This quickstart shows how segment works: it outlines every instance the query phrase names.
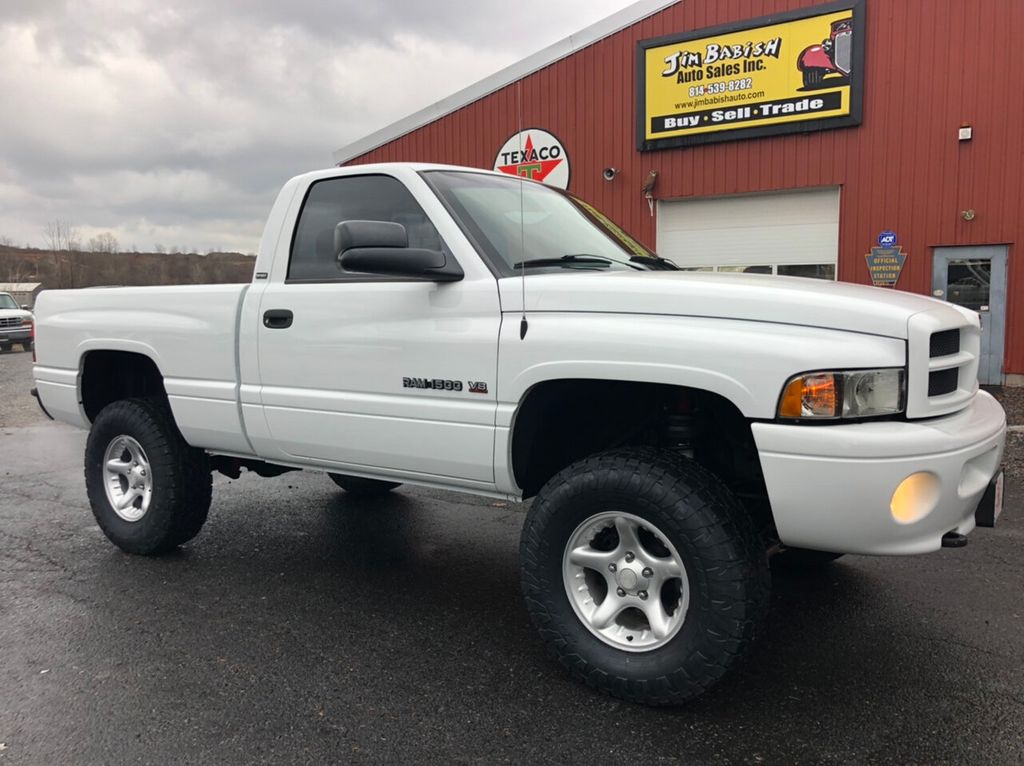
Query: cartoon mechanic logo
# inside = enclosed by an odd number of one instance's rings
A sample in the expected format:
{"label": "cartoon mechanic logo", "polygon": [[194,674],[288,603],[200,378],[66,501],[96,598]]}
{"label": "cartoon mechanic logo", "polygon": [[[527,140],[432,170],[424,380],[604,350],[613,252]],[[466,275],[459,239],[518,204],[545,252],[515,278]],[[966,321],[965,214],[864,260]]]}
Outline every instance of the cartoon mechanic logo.
{"label": "cartoon mechanic logo", "polygon": [[802,51],[797,61],[797,68],[802,72],[805,91],[818,89],[847,83],[852,71],[853,49],[853,18],[845,18],[832,22],[830,36],[819,45],[812,45]]}

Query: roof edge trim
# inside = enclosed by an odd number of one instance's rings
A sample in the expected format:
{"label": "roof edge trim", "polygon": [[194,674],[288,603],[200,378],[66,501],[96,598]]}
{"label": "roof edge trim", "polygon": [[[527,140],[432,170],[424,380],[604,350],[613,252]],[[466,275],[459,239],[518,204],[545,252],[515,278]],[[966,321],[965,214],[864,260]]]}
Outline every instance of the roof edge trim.
{"label": "roof edge trim", "polygon": [[335,164],[339,165],[369,152],[452,113],[603,39],[627,28],[675,4],[681,0],[640,0],[623,9],[435,103],[376,131],[335,151],[333,157]]}

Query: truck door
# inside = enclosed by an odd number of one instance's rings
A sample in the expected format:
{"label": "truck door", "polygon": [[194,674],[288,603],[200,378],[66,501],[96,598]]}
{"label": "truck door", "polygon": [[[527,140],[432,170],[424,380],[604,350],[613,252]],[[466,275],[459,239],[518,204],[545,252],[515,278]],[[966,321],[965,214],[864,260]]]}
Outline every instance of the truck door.
{"label": "truck door", "polygon": [[[370,473],[492,485],[497,345],[501,316],[496,281],[418,176],[404,182],[391,175],[370,174],[326,178],[312,183],[301,204],[291,237],[286,258],[281,245],[259,304],[258,347],[261,403],[269,439],[255,446],[268,459],[317,463],[335,472]],[[346,220],[391,221],[405,225],[410,247],[442,249],[455,256],[466,274],[462,281],[443,283],[342,271],[334,250],[335,225]],[[433,221],[440,220],[447,237],[442,237]]]}

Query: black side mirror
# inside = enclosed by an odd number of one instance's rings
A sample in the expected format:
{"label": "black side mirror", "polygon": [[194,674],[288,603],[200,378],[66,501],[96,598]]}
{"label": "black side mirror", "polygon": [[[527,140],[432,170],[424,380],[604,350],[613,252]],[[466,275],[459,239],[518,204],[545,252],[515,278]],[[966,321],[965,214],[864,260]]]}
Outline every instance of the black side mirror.
{"label": "black side mirror", "polygon": [[354,248],[408,248],[408,239],[405,227],[399,223],[379,221],[350,220],[336,224],[334,232],[334,247],[335,253],[339,258],[345,252]]}
{"label": "black side mirror", "polygon": [[337,224],[334,234],[334,243],[339,265],[347,271],[393,276],[421,278],[441,282],[462,280],[464,272],[451,256],[439,251],[420,248],[409,248],[406,228],[400,223],[374,221],[345,221]]}

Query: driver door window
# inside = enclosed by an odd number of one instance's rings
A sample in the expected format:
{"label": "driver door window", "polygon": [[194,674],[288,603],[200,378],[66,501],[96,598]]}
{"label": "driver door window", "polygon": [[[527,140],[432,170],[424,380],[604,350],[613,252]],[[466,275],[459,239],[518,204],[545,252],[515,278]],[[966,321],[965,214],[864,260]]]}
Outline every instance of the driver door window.
{"label": "driver door window", "polygon": [[362,220],[402,223],[406,230],[409,247],[441,250],[443,246],[438,232],[405,186],[395,178],[381,174],[327,179],[314,183],[307,193],[293,237],[287,277],[288,281],[319,281],[358,278],[365,280],[386,278],[357,272],[347,272],[341,268],[334,250],[334,229],[339,222],[350,220]]}

